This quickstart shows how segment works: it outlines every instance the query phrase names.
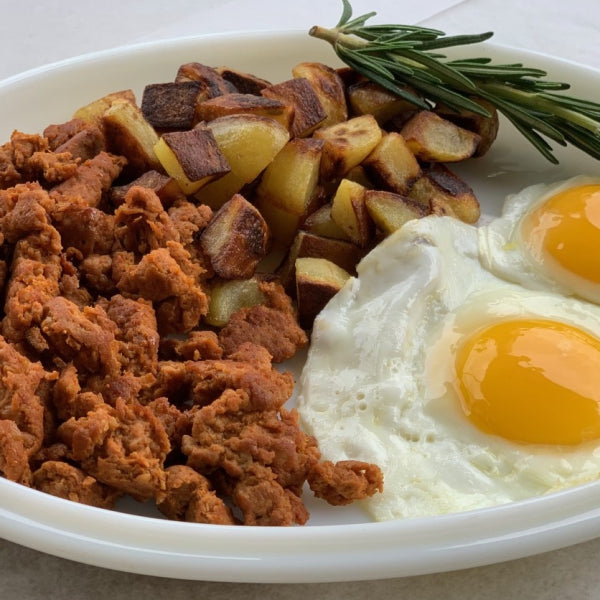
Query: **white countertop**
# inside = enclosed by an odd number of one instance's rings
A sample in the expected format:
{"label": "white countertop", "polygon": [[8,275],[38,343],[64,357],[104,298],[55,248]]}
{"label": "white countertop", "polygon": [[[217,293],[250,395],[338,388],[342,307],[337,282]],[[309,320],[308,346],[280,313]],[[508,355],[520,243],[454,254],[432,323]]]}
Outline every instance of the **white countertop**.
{"label": "white countertop", "polygon": [[[474,598],[481,600],[516,598],[537,600],[598,598],[600,571],[597,566],[600,555],[600,538],[577,546],[500,564],[440,574],[377,581],[345,583],[276,585],[189,582],[115,572],[67,561],[0,540],[0,594],[3,599],[49,600],[55,598],[74,598],[123,600],[141,597],[175,600],[204,597],[216,600],[233,598],[290,599],[378,598],[382,600],[405,597],[414,600]],[[145,1],[125,0],[80,0],[76,4],[57,0],[4,0],[0,25],[0,79],[43,64],[102,49],[138,42],[221,31],[291,29],[307,30],[314,24],[334,26],[339,16],[341,3],[336,0],[306,0],[289,4],[272,0],[194,0]],[[515,0],[430,0],[404,7],[396,0],[354,1],[355,16],[375,9],[378,22],[423,23],[454,33],[476,33],[493,29],[495,42],[551,54],[600,68],[600,47],[597,36],[600,7],[597,0],[530,0],[526,3]]]}

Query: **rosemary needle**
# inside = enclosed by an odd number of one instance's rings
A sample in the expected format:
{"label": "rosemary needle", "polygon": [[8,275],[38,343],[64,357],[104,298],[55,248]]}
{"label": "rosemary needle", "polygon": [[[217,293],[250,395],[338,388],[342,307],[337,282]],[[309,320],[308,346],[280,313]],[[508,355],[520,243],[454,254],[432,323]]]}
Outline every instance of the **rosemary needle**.
{"label": "rosemary needle", "polygon": [[600,159],[600,104],[559,93],[570,88],[568,83],[548,81],[546,71],[517,64],[494,64],[488,57],[447,60],[445,55],[438,53],[440,49],[480,43],[492,37],[492,32],[473,35],[448,36],[437,29],[397,24],[367,25],[367,21],[377,14],[373,12],[354,18],[349,0],[343,0],[343,10],[338,24],[332,29],[316,26],[310,28],[309,35],[329,42],[338,56],[343,62],[363,75],[420,108],[427,109],[440,102],[457,111],[467,110],[489,117],[487,110],[471,98],[479,97],[486,100],[513,123],[518,131],[547,159],[554,163],[558,162],[547,139],[562,145],[572,144],[596,159]]}

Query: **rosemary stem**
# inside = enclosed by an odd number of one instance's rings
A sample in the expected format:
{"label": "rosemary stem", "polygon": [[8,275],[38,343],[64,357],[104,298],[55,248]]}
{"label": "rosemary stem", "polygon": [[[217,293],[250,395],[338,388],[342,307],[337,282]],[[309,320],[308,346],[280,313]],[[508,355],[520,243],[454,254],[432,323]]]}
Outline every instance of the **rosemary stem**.
{"label": "rosemary stem", "polygon": [[334,48],[339,44],[340,44],[349,49],[360,49],[367,46],[368,42],[353,35],[346,34],[336,28],[331,28],[331,29],[319,26],[313,26],[309,31],[310,36],[329,42]]}
{"label": "rosemary stem", "polygon": [[480,88],[499,97],[513,101],[521,106],[528,106],[537,111],[544,112],[556,116],[586,129],[595,135],[600,135],[600,125],[597,121],[582,114],[556,104],[537,93],[527,92],[514,89],[504,85],[500,85],[493,83],[479,83]]}

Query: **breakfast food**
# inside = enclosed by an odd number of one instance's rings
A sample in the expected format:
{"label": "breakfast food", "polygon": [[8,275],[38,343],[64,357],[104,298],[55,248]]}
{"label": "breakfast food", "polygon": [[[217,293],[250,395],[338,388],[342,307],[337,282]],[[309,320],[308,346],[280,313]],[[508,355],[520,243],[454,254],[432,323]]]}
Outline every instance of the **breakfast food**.
{"label": "breakfast food", "polygon": [[546,289],[567,295],[575,295],[595,303],[600,304],[600,281],[595,258],[598,245],[598,220],[600,179],[596,177],[580,176],[562,182],[530,186],[507,199],[501,216],[480,230],[482,263],[491,271],[506,279],[531,287]]}
{"label": "breakfast food", "polygon": [[[562,275],[576,255],[584,266],[588,230],[594,226],[598,189],[589,178],[578,178],[550,186],[535,186],[508,199],[503,216],[478,229],[455,219],[429,216],[406,224],[372,251],[358,266],[358,277],[350,279],[316,319],[309,356],[300,383],[298,403],[303,426],[318,438],[324,456],[338,460],[361,456],[381,466],[386,483],[383,493],[364,502],[377,520],[430,515],[479,508],[524,499],[600,478],[600,438],[598,362],[600,358],[600,306],[581,299],[594,286],[595,270],[570,274],[581,286],[568,288]],[[552,253],[552,249],[567,255],[552,283],[553,264],[545,258],[542,270],[526,250],[541,248]],[[557,243],[553,228],[560,227],[560,192],[578,198],[563,214],[569,236]],[[547,210],[546,241],[541,240],[540,211]],[[589,277],[588,287],[580,284]]]}
{"label": "breakfast food", "polygon": [[[109,94],[77,110],[72,121],[50,126],[40,135],[15,134],[0,150],[0,190],[6,306],[2,327],[6,369],[7,407],[0,420],[0,464],[4,477],[49,493],[108,508],[123,494],[154,503],[169,518],[199,522],[259,525],[304,524],[309,517],[301,499],[303,486],[335,506],[363,499],[378,519],[461,510],[525,497],[598,477],[592,461],[587,460],[589,408],[584,405],[565,438],[556,438],[553,424],[541,429],[549,437],[529,439],[532,427],[504,427],[512,418],[485,411],[466,383],[443,397],[436,394],[453,378],[451,349],[462,326],[465,339],[458,356],[467,383],[481,340],[511,339],[527,328],[534,341],[546,331],[595,362],[597,309],[574,300],[567,306],[543,286],[535,294],[492,274],[493,251],[487,270],[479,264],[478,245],[497,223],[474,234],[481,208],[471,188],[445,164],[484,154],[497,132],[496,113],[467,130],[452,121],[460,117],[442,106],[420,111],[352,71],[309,62],[295,66],[291,80],[276,85],[249,74],[189,62],[178,70],[173,83],[149,83],[139,106],[130,90]],[[317,439],[300,428],[297,413],[284,407],[295,385],[289,374],[274,368],[306,345],[315,316],[319,320],[299,400],[304,422]],[[522,452],[522,443],[573,445],[572,452],[552,455]],[[434,354],[447,369],[431,373],[428,364]],[[458,396],[473,416],[452,412]],[[379,323],[362,314],[364,294]],[[394,353],[405,339],[410,340],[402,361]],[[13,372],[28,373],[19,386],[11,379]],[[448,482],[433,475],[447,465]],[[505,329],[506,318],[513,313],[521,317]],[[479,339],[468,335],[481,327]]]}
{"label": "breakfast food", "polygon": [[[273,208],[294,224],[286,243],[291,244],[309,211],[327,204],[319,174],[323,141],[308,136],[327,116],[299,100],[309,95],[318,105],[319,96],[307,79],[269,86],[247,76],[288,117],[286,128],[277,119],[244,112],[250,104],[241,102],[241,111],[190,124],[189,111],[169,112],[159,100],[174,90],[153,86],[141,109],[130,91],[112,93],[76,110],[73,120],[48,126],[42,134],[15,133],[0,149],[0,216],[4,304],[0,342],[2,352],[0,466],[5,478],[65,498],[110,509],[123,494],[140,501],[153,501],[166,517],[206,523],[261,525],[305,524],[309,516],[302,499],[304,485],[332,505],[346,504],[380,492],[384,484],[379,466],[359,461],[323,462],[316,440],[299,429],[296,412],[285,407],[295,385],[290,374],[275,368],[306,346],[313,316],[350,274],[324,257],[295,266],[305,245],[296,243],[297,256],[279,248],[279,262],[268,255],[282,239],[273,230]],[[182,66],[175,80],[199,85],[176,87],[178,101],[193,96],[200,105],[218,96],[226,100],[212,107],[232,109],[227,97],[238,93],[216,70],[196,63]],[[343,234],[336,251],[351,271],[376,238],[353,238],[352,212],[358,205],[370,236],[376,234],[362,203],[365,185],[347,180],[360,200],[340,210]],[[305,311],[297,314],[297,296],[304,298]],[[329,238],[305,232],[328,247]],[[328,77],[338,76],[323,66]]]}

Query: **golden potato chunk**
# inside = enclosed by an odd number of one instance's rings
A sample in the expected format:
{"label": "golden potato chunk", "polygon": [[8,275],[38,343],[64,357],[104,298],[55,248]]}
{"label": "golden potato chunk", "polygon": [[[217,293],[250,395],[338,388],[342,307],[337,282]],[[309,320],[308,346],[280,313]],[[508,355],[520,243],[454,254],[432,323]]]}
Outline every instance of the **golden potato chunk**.
{"label": "golden potato chunk", "polygon": [[373,152],[363,161],[363,165],[375,186],[400,194],[405,194],[409,189],[411,185],[421,174],[421,166],[407,144],[402,135],[396,132],[390,132],[385,134]]}
{"label": "golden potato chunk", "polygon": [[310,138],[294,138],[287,143],[266,169],[256,190],[257,205],[269,225],[273,238],[288,245],[292,240],[296,230],[306,215],[312,212],[312,204],[316,197],[323,142]]}
{"label": "golden potato chunk", "polygon": [[303,224],[303,230],[307,231],[311,233],[325,237],[336,239],[350,240],[348,236],[331,217],[331,203],[327,203],[308,215]]}
{"label": "golden potato chunk", "polygon": [[441,209],[447,204],[447,214],[454,214],[462,221],[473,224],[479,220],[480,214],[480,205],[471,187],[455,173],[445,166],[440,164],[434,164],[424,172],[423,176],[414,183],[408,195],[423,206],[428,207],[436,214],[444,214]]}
{"label": "golden potato chunk", "polygon": [[353,243],[360,247],[366,247],[371,241],[374,233],[373,222],[370,217],[365,204],[365,188],[360,184],[344,178],[340,183],[332,201],[331,210],[331,218],[346,234]]}
{"label": "golden potato chunk", "polygon": [[478,157],[483,156],[491,147],[497,136],[499,125],[499,118],[497,109],[489,102],[480,98],[470,98],[487,110],[492,116],[488,117],[464,110],[459,112],[439,105],[435,107],[434,112],[443,118],[454,123],[459,126],[475,133],[480,136],[480,139],[475,152],[473,156]]}
{"label": "golden potato chunk", "polygon": [[225,94],[233,93],[237,91],[235,87],[218,73],[216,69],[198,62],[191,62],[180,65],[175,80],[176,82],[185,81],[198,81],[203,85],[205,98],[211,98]]}
{"label": "golden potato chunk", "polygon": [[311,328],[315,318],[330,300],[343,286],[350,277],[349,273],[329,260],[322,258],[303,257],[297,259],[295,265],[296,295],[298,310],[298,318],[301,326],[307,329]]}
{"label": "golden potato chunk", "polygon": [[247,114],[238,114],[218,118],[205,125],[211,132],[221,152],[230,166],[230,171],[222,177],[202,187],[195,196],[197,200],[215,209],[219,208],[236,193],[241,191],[244,185],[251,183],[273,160],[289,140],[289,131],[275,120],[265,117]]}
{"label": "golden potato chunk", "polygon": [[217,282],[211,289],[209,309],[205,319],[208,324],[217,327],[223,327],[228,323],[231,315],[242,308],[254,306],[265,303],[266,299],[259,287],[260,278],[252,277],[247,279],[235,279]]}
{"label": "golden potato chunk", "polygon": [[283,82],[272,85],[261,90],[261,94],[265,97],[278,100],[293,107],[293,118],[290,131],[293,137],[305,137],[311,134],[325,119],[327,115],[317,94],[310,83],[306,78],[294,78]]}
{"label": "golden potato chunk", "polygon": [[387,123],[388,121],[402,113],[414,110],[414,105],[395,94],[387,90],[380,85],[370,81],[360,81],[348,87],[348,103],[352,114],[356,116],[367,114],[372,114],[380,125]]}
{"label": "golden potato chunk", "polygon": [[360,164],[370,154],[380,141],[382,137],[382,132],[375,118],[371,115],[362,115],[334,125],[318,129],[314,134],[314,138],[323,140],[324,144],[321,165],[321,175],[324,180],[333,180],[342,178],[353,168]]}
{"label": "golden potato chunk", "polygon": [[236,195],[218,210],[200,236],[200,244],[203,251],[209,259],[216,274],[225,279],[242,279],[252,277],[258,263],[266,254],[268,235],[267,224],[257,209],[240,194]]}
{"label": "golden potato chunk", "polygon": [[180,132],[165,133],[155,145],[154,150],[166,172],[173,177],[186,195],[191,195],[211,180],[222,176],[230,171],[229,163],[221,151],[210,129],[200,125],[193,129]]}
{"label": "golden potato chunk", "polygon": [[402,127],[401,133],[410,149],[420,160],[430,162],[455,162],[467,159],[475,153],[481,137],[473,132],[462,128],[430,111],[419,111]]}
{"label": "golden potato chunk", "polygon": [[345,88],[341,79],[336,70],[322,63],[316,62],[303,62],[298,64],[291,70],[294,77],[307,79],[311,84],[319,99],[324,109],[327,116],[320,124],[320,126],[329,126],[347,120],[348,116],[348,111],[345,92]]}
{"label": "golden potato chunk", "polygon": [[278,100],[250,94],[232,93],[201,101],[196,107],[196,120],[201,121],[210,121],[223,116],[239,114],[247,114],[273,118],[288,130],[290,128],[294,114],[293,107]]}
{"label": "golden potato chunk", "polygon": [[317,258],[325,258],[352,274],[355,273],[355,267],[364,255],[365,251],[349,241],[328,238],[303,231],[298,231],[291,246],[285,262],[278,273],[284,286],[288,292],[293,292],[295,277],[295,265],[298,258],[308,257]]}
{"label": "golden potato chunk", "polygon": [[221,77],[234,86],[239,93],[260,95],[261,90],[271,85],[270,82],[255,75],[226,67],[217,67],[215,70]]}
{"label": "golden potato chunk", "polygon": [[108,94],[85,105],[76,110],[72,117],[81,119],[90,124],[99,127],[102,131],[104,128],[104,114],[116,100],[123,100],[132,104],[136,103],[135,93],[130,89],[128,89]]}
{"label": "golden potato chunk", "polygon": [[367,190],[365,193],[365,202],[368,213],[374,222],[376,226],[386,237],[400,228],[409,220],[426,216],[429,212],[420,204],[412,199],[392,192],[379,190]]}
{"label": "golden potato chunk", "polygon": [[162,170],[161,164],[155,153],[155,146],[159,139],[158,135],[154,129],[144,117],[139,107],[128,100],[118,99],[113,101],[103,115],[102,120],[108,146],[112,152],[125,156],[128,161],[127,167],[129,171],[139,174],[151,169]]}

